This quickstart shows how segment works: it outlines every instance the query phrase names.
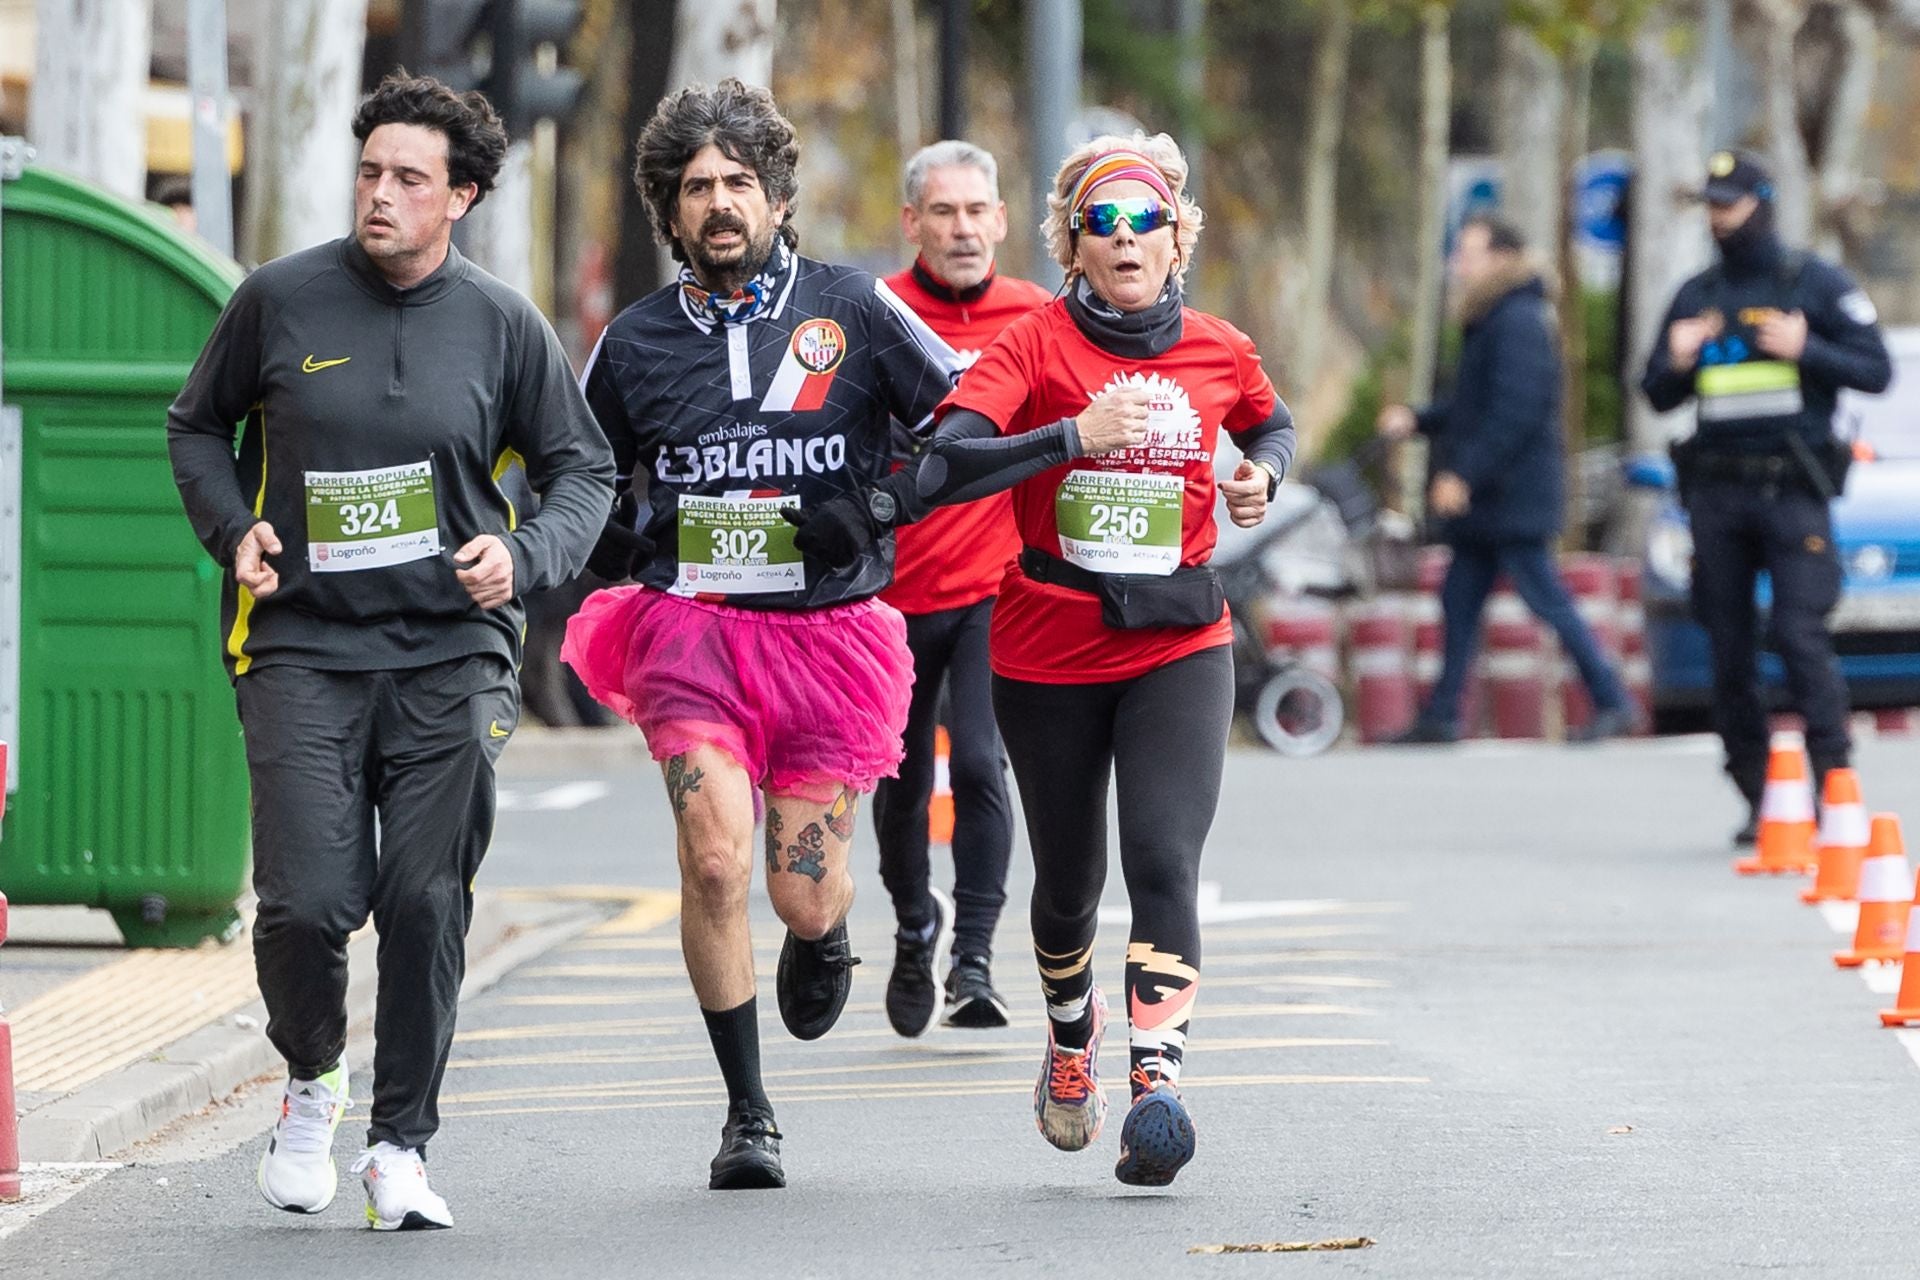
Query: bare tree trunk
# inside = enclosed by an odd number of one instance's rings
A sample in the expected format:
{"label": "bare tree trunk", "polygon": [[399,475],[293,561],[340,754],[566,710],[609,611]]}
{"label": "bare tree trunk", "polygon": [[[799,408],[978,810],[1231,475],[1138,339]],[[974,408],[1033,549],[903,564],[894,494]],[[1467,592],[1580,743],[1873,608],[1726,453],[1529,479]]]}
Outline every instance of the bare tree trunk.
{"label": "bare tree trunk", "polygon": [[1872,97],[1881,44],[1875,18],[1865,5],[1856,2],[1843,5],[1840,19],[1844,42],[1839,73],[1832,82],[1825,130],[1820,151],[1815,224],[1817,249],[1834,258],[1845,257],[1848,224],[1853,214],[1863,175],[1862,141]]}
{"label": "bare tree trunk", "polygon": [[42,162],[91,180],[128,199],[144,199],[146,178],[145,95],[151,59],[152,0],[37,0],[35,70],[29,109],[29,137]]}
{"label": "bare tree trunk", "polygon": [[[1408,398],[1414,404],[1430,402],[1434,389],[1442,313],[1443,275],[1442,247],[1446,212],[1446,178],[1451,87],[1449,8],[1443,3],[1428,3],[1422,8],[1419,179],[1416,222],[1416,268]],[[1397,451],[1401,508],[1410,513],[1422,510],[1425,451],[1417,440]]]}
{"label": "bare tree trunk", "polygon": [[1304,184],[1306,253],[1304,296],[1299,314],[1305,320],[1296,348],[1295,390],[1304,395],[1313,385],[1319,373],[1325,333],[1332,320],[1328,310],[1334,254],[1334,218],[1338,173],[1337,162],[1343,121],[1352,29],[1351,0],[1325,0],[1323,19],[1315,56]]}
{"label": "bare tree trunk", "polygon": [[1498,131],[1503,173],[1502,208],[1554,271],[1558,269],[1560,229],[1566,197],[1568,175],[1562,166],[1561,129],[1564,89],[1559,68],[1550,52],[1525,28],[1511,25],[1502,31]]}
{"label": "bare tree trunk", "polygon": [[1443,286],[1442,248],[1445,228],[1449,117],[1451,97],[1449,10],[1445,4],[1429,3],[1422,8],[1419,170],[1414,317],[1409,394],[1416,403],[1424,403],[1432,396],[1437,358]]}
{"label": "bare tree trunk", "polygon": [[535,194],[533,141],[529,138],[512,141],[493,190],[464,218],[463,251],[482,268],[525,295],[533,297],[535,283],[533,222]]}
{"label": "bare tree trunk", "polygon": [[1789,244],[1808,244],[1814,225],[1813,177],[1806,146],[1798,125],[1794,49],[1795,38],[1806,18],[1806,0],[1753,0],[1737,25],[1748,26],[1763,89],[1768,159],[1774,174],[1776,218],[1780,235]]}
{"label": "bare tree trunk", "polygon": [[[1636,174],[1632,188],[1631,245],[1626,283],[1630,341],[1629,370],[1643,366],[1669,302],[1681,283],[1708,263],[1710,251],[1704,210],[1688,193],[1700,184],[1711,83],[1710,69],[1698,36],[1704,12],[1699,0],[1671,0],[1654,11],[1633,40],[1634,88],[1632,119]],[[1627,396],[1628,443],[1635,452],[1654,451],[1684,434],[1687,411],[1657,415],[1637,391]]]}
{"label": "bare tree trunk", "polygon": [[[1581,460],[1587,437],[1586,388],[1587,335],[1583,287],[1579,259],[1574,243],[1575,211],[1571,201],[1563,198],[1558,240],[1561,288],[1560,309],[1564,362],[1563,427],[1565,504],[1569,514],[1562,540],[1569,550],[1581,548],[1584,541],[1584,489]],[[1564,107],[1558,168],[1563,191],[1588,146],[1593,68],[1598,43],[1591,32],[1579,31],[1573,34],[1563,58]]]}
{"label": "bare tree trunk", "polygon": [[264,7],[253,122],[250,138],[244,252],[251,261],[264,262],[341,235],[350,227],[353,179],[359,149],[349,126],[360,95],[368,0],[278,0]]}
{"label": "bare tree trunk", "polygon": [[[681,0],[675,26],[674,62],[669,82],[672,89],[695,83],[713,85],[731,75],[751,85],[771,86],[776,26],[776,0]],[[636,38],[647,38],[643,31]]]}
{"label": "bare tree trunk", "polygon": [[893,84],[896,139],[902,166],[922,145],[919,76],[919,49],[918,30],[912,0],[891,0],[891,30],[893,49]]}

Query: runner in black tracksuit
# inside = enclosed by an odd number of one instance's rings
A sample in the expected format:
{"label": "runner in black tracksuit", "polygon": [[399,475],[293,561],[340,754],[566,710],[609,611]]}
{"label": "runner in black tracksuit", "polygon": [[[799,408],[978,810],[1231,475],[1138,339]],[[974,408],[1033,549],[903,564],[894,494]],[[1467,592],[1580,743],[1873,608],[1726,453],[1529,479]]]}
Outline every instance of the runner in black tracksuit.
{"label": "runner in black tracksuit", "polygon": [[[289,1097],[260,1173],[261,1191],[278,1207],[317,1213],[333,1198],[336,1175],[327,1150],[345,1100],[347,938],[372,915],[380,936],[373,1098],[368,1128],[370,1213],[381,1226],[451,1226],[444,1202],[394,1202],[388,1193],[426,1185],[413,1171],[438,1124],[437,1095],[453,1034],[474,879],[493,829],[495,760],[517,721],[522,593],[568,580],[582,565],[610,505],[611,459],[552,330],[528,300],[465,260],[446,240],[452,222],[491,181],[486,141],[499,127],[476,94],[464,100],[426,79],[384,84],[355,122],[364,145],[354,234],[262,266],[236,290],[169,415],[168,441],[175,474],[194,532],[227,573],[223,615],[226,663],[235,680],[252,781],[256,955],[270,1038],[290,1064]],[[520,525],[496,478],[516,456],[544,499],[538,517]]]}

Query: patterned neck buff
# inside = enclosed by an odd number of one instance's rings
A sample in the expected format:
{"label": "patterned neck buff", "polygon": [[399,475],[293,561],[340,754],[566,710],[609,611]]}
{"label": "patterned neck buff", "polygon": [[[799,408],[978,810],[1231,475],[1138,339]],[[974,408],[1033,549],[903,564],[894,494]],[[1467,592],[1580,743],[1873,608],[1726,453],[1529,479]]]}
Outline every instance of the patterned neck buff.
{"label": "patterned neck buff", "polygon": [[776,235],[773,248],[761,272],[730,294],[715,293],[701,283],[687,264],[682,265],[679,276],[683,302],[690,317],[707,327],[729,324],[744,324],[771,308],[782,279],[791,265],[792,254],[783,237]]}

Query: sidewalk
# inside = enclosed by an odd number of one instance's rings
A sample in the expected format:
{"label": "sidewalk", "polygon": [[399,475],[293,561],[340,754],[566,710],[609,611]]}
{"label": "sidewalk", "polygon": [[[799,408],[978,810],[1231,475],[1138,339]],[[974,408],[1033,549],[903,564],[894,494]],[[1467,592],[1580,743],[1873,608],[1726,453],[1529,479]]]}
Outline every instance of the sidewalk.
{"label": "sidewalk", "polygon": [[[21,908],[11,911],[11,938],[0,950],[0,995],[10,1018],[22,1165],[96,1161],[116,1154],[261,1076],[283,1068],[264,1033],[266,1013],[255,984],[250,932],[225,945],[209,942],[193,950],[128,950],[105,914],[82,908]],[[463,996],[491,985],[514,967],[615,914],[622,904],[570,894],[510,891],[477,894],[468,942],[469,970]],[[368,927],[350,943],[349,1022],[356,1036],[370,1034],[377,936]]]}

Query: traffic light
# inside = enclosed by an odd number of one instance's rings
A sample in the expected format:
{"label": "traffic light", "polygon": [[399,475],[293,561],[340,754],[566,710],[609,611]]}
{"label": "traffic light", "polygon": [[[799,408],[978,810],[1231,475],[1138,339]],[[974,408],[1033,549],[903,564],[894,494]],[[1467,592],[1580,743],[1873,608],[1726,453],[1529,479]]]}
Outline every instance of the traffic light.
{"label": "traffic light", "polygon": [[559,47],[581,26],[584,5],[576,0],[490,0],[491,64],[483,89],[516,137],[540,120],[563,120],[574,111],[585,87],[581,73],[559,63]]}
{"label": "traffic light", "polygon": [[400,61],[418,74],[431,76],[459,92],[485,87],[489,67],[491,10],[498,0],[409,0],[400,34]]}
{"label": "traffic light", "polygon": [[581,73],[560,64],[559,47],[581,26],[584,6],[576,0],[410,0],[401,51],[408,65],[459,90],[479,89],[486,95],[515,138],[523,135],[536,121],[565,119],[575,109],[585,87]]}

